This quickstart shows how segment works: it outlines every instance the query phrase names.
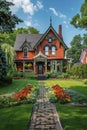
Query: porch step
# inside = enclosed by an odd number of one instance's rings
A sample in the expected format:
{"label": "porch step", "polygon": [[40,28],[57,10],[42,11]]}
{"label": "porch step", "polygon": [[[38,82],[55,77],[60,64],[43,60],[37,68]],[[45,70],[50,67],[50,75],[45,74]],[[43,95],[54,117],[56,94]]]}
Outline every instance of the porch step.
{"label": "porch step", "polygon": [[46,80],[47,79],[46,75],[38,75],[37,78],[37,80]]}

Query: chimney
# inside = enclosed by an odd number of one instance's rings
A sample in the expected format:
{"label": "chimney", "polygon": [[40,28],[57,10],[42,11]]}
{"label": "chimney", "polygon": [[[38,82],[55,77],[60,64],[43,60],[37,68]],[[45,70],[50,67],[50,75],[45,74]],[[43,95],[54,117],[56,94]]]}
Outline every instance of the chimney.
{"label": "chimney", "polygon": [[62,25],[59,25],[59,35],[62,39]]}

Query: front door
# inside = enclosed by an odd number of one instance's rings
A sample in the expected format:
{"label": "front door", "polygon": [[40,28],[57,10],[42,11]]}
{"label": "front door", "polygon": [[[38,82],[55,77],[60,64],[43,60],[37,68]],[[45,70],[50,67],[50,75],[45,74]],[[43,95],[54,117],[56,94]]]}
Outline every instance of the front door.
{"label": "front door", "polygon": [[43,74],[43,64],[39,63],[41,64],[38,64],[38,74]]}

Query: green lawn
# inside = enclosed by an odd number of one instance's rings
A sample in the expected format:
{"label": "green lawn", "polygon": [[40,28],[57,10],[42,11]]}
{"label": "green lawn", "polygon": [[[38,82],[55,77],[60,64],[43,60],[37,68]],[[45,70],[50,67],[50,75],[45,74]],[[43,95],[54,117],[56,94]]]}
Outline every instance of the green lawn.
{"label": "green lawn", "polygon": [[0,109],[0,130],[27,130],[28,128],[28,123],[31,116],[32,109],[33,105],[32,104],[29,104],[25,105],[17,106],[13,107]]}
{"label": "green lawn", "polygon": [[56,80],[51,80],[53,79],[49,80],[46,80],[45,84],[46,82],[46,86],[50,86],[49,87],[53,85],[59,84],[61,87],[65,88],[69,88],[76,91],[81,93],[87,96],[87,85],[83,85],[85,84],[81,81],[73,80],[58,80],[60,79]]}
{"label": "green lawn", "polygon": [[[72,106],[64,105],[56,104],[56,108],[60,118],[61,122],[62,125],[64,130],[87,130],[87,108],[76,107]],[[60,79],[56,80],[56,79],[54,80],[50,79],[52,80],[47,80],[45,81],[46,85],[47,86],[51,87],[53,85],[59,84],[60,86],[64,88],[68,88],[73,89],[73,90],[81,93],[87,96],[87,85],[83,85],[85,84],[81,81],[71,80],[58,80]]]}
{"label": "green lawn", "polygon": [[[32,105],[30,104],[26,104],[28,105],[24,105],[12,107],[0,109],[0,130],[27,130],[27,127],[28,123],[31,113],[32,109]],[[71,106],[56,104],[56,107],[60,117],[61,123],[64,129],[65,130],[86,130],[87,128],[87,108],[83,108]],[[87,96],[87,85],[84,85],[84,83],[80,81],[70,80],[61,80],[57,79],[59,80],[48,80],[44,81],[46,84],[46,86],[51,86],[57,84],[64,88],[69,88],[81,93]],[[15,92],[19,90],[29,84],[35,85],[36,86],[38,85],[38,81],[34,80],[22,79],[18,80],[14,80],[12,85],[6,87],[0,88],[0,94],[6,93],[10,93]]]}
{"label": "green lawn", "polygon": [[20,90],[20,89],[25,87],[29,84],[36,86],[38,85],[38,82],[36,80],[26,79],[19,79],[17,80],[13,80],[12,84],[5,87],[1,87],[0,90],[0,94],[4,94],[7,93],[5,94],[9,93],[16,92]]}
{"label": "green lawn", "polygon": [[87,108],[83,108],[71,106],[63,105],[56,104],[56,106],[60,119],[62,126],[64,130],[87,130]]}

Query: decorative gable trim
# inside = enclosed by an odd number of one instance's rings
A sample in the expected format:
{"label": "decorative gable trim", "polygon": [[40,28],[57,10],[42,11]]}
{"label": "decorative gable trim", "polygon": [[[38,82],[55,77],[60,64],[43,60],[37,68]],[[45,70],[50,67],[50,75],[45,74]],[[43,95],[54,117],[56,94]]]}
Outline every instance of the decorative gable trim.
{"label": "decorative gable trim", "polygon": [[29,49],[27,50],[32,50],[32,48],[30,44],[31,43],[28,43],[26,39],[25,40],[21,47],[19,48],[22,50],[26,47]]}
{"label": "decorative gable trim", "polygon": [[65,48],[65,49],[69,49],[68,48],[64,42],[62,38],[60,38],[60,37],[57,33],[52,26],[52,24],[43,35],[40,39],[36,44],[34,47],[35,50],[37,47],[46,36],[51,29],[57,38]]}

